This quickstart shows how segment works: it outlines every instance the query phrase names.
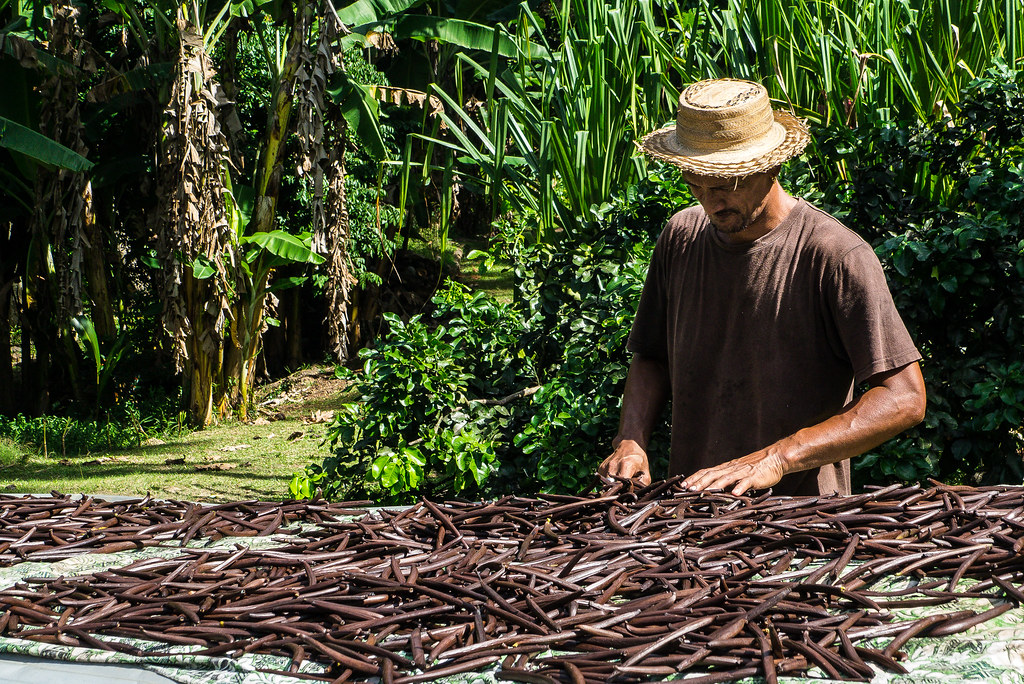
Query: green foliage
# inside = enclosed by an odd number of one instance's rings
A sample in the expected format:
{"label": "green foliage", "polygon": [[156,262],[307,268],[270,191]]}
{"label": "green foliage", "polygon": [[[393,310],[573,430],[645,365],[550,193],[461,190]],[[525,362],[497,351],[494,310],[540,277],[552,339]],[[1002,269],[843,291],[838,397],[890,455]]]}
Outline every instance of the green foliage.
{"label": "green foliage", "polygon": [[544,245],[538,246],[517,270],[517,299],[526,318],[525,344],[541,370],[542,387],[534,397],[531,414],[515,440],[515,445],[537,460],[537,478],[548,488],[578,492],[589,484],[617,429],[618,412],[629,359],[625,346],[650,257],[650,243],[646,241],[631,243],[616,228],[594,242],[581,244],[571,251]]}
{"label": "green foliage", "polygon": [[514,304],[502,305],[481,293],[470,295],[454,284],[434,301],[438,308],[431,319],[415,317],[405,324],[392,316],[390,334],[376,349],[363,351],[364,371],[356,377],[362,400],[346,406],[329,431],[336,453],[293,479],[292,493],[297,496],[322,488],[329,496],[373,495],[400,502],[415,494],[479,496],[506,491],[579,491],[588,488],[617,428],[619,402],[628,364],[625,343],[650,254],[650,235],[626,228],[618,212],[595,240],[568,250],[539,245],[527,251],[517,272]]}
{"label": "green foliage", "polygon": [[17,122],[0,116],[0,146],[24,155],[34,161],[74,171],[84,171],[92,167],[93,163],[63,145]]}
{"label": "green foliage", "polygon": [[891,263],[889,276],[896,303],[925,358],[923,365],[929,393],[929,407],[924,424],[855,463],[874,481],[895,479],[910,480],[927,476],[978,483],[1024,482],[1024,442],[1020,430],[1024,414],[1024,366],[1019,359],[1024,336],[1024,149],[1024,73],[996,67],[969,85],[953,118],[933,126],[879,125],[865,132],[864,149],[876,150],[874,157],[858,159],[849,220],[855,228],[870,236],[884,262]]}
{"label": "green foliage", "polygon": [[95,452],[139,446],[141,434],[135,426],[121,421],[95,421],[59,416],[45,416],[34,418],[18,415],[11,418],[0,416],[0,436],[52,453],[70,456],[86,455]]}
{"label": "green foliage", "polygon": [[[345,196],[349,220],[349,247],[355,275],[363,286],[369,282],[379,284],[380,279],[375,270],[375,264],[393,254],[397,246],[393,238],[401,222],[402,210],[387,201],[388,186],[393,183],[398,172],[395,166],[377,163],[363,146],[353,146],[346,154]],[[363,85],[390,85],[385,75],[367,62],[359,50],[348,50],[344,55],[345,70],[353,81]],[[386,120],[390,117],[384,116],[378,129],[389,158],[397,158],[400,152],[394,140],[400,132]],[[391,108],[382,104],[382,113],[387,115]]]}
{"label": "green foliage", "polygon": [[[470,163],[461,172],[491,197],[492,207],[507,203],[518,213],[536,218],[534,239],[543,242],[573,240],[592,220],[591,208],[611,201],[613,195],[643,177],[647,162],[635,153],[634,141],[673,115],[676,93],[671,83],[681,65],[671,45],[651,31],[655,26],[650,4],[636,0],[587,1],[565,0],[559,6],[550,24],[525,4],[512,36],[518,54],[508,64],[494,57],[484,65],[463,54],[459,58],[473,69],[486,91],[478,117],[462,109],[458,98],[435,86],[433,91],[447,104],[448,139],[427,138]],[[504,37],[499,29],[495,29],[495,42]]]}
{"label": "green foliage", "polygon": [[[95,367],[95,396],[93,412],[94,416],[98,415],[107,397],[108,389],[111,384],[122,355],[125,351],[129,339],[127,329],[123,330],[111,344],[105,344],[99,337],[91,320],[85,317],[77,318],[73,317],[70,322],[76,331],[80,348],[92,359]],[[103,347],[109,347],[104,353]]]}
{"label": "green foliage", "polygon": [[[308,470],[308,479],[331,495],[365,490],[395,501],[410,491],[432,491],[443,487],[454,493],[477,492],[493,471],[501,444],[500,431],[509,427],[508,411],[490,401],[509,388],[530,379],[530,363],[518,350],[518,318],[511,309],[481,294],[471,295],[455,283],[434,301],[438,308],[429,324],[419,315],[404,323],[394,315],[386,315],[391,331],[386,344],[360,352],[365,364],[361,375],[354,378],[362,395],[358,401],[344,406],[330,429],[330,441],[337,446],[337,453]],[[296,496],[307,486],[299,479],[291,489]]]}
{"label": "green foliage", "polygon": [[956,103],[965,84],[999,60],[1012,64],[1024,54],[1024,34],[1020,31],[1024,5],[998,0],[981,0],[971,3],[908,0],[866,3],[859,0],[759,0],[727,0],[720,2],[700,1],[694,14],[680,14],[693,38],[685,44],[684,62],[698,64],[704,73],[762,81],[774,97],[795,107],[799,114],[821,124],[854,124],[878,117],[893,121],[940,119],[944,108]]}
{"label": "green foliage", "polygon": [[56,406],[53,415],[31,417],[21,414],[0,417],[0,436],[45,452],[69,456],[78,456],[105,451],[137,447],[146,437],[156,435],[179,434],[185,430],[184,414],[179,410],[179,388],[167,392],[152,378],[142,377],[153,368],[139,369],[146,361],[137,356],[128,356],[116,367],[104,368],[107,394],[94,399],[90,405],[71,403],[66,406]]}
{"label": "green foliage", "polygon": [[0,468],[5,468],[11,466],[25,458],[22,454],[16,443],[8,438],[0,437]]}

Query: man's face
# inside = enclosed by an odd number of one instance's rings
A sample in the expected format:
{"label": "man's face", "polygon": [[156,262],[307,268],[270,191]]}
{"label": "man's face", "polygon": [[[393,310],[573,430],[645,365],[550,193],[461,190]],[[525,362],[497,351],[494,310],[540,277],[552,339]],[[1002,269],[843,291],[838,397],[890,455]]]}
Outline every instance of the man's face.
{"label": "man's face", "polygon": [[741,178],[726,179],[702,176],[683,171],[682,175],[694,196],[704,209],[712,225],[724,236],[736,235],[747,229],[763,213],[775,176],[766,172]]}

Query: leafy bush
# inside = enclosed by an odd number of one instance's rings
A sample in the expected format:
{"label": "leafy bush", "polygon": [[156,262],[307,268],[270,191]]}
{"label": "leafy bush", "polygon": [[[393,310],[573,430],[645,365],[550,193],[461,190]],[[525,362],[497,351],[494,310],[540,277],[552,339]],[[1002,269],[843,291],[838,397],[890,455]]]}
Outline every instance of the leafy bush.
{"label": "leafy bush", "polygon": [[456,284],[434,300],[437,307],[431,319],[418,316],[405,323],[391,316],[391,333],[376,349],[363,350],[363,374],[355,376],[361,400],[346,406],[329,430],[335,454],[294,477],[291,487],[294,496],[310,495],[318,486],[329,496],[369,495],[399,502],[415,494],[480,496],[505,491],[579,491],[591,485],[595,469],[607,452],[617,427],[619,403],[628,364],[625,344],[650,255],[651,236],[641,229],[628,230],[615,212],[600,235],[569,250],[540,246],[527,250],[517,271],[514,303],[506,306],[481,293],[472,295]]}
{"label": "leafy bush", "polygon": [[399,500],[406,491],[433,492],[440,488],[456,493],[479,490],[495,469],[503,432],[510,427],[509,410],[492,402],[510,388],[533,380],[529,361],[518,350],[519,319],[510,308],[480,293],[472,295],[456,284],[434,299],[437,309],[431,321],[417,315],[404,323],[395,315],[385,314],[391,331],[386,341],[376,348],[359,352],[365,363],[361,374],[353,374],[361,395],[358,401],[345,405],[328,432],[338,452],[294,479],[291,488],[296,495],[308,494],[311,486],[321,486],[327,495],[335,495],[366,491],[386,499]]}
{"label": "leafy bush", "polygon": [[524,343],[537,363],[542,385],[533,400],[526,424],[515,438],[515,445],[536,461],[536,476],[547,489],[578,491],[590,484],[598,464],[608,452],[617,428],[618,411],[630,359],[625,347],[650,257],[650,239],[631,240],[620,233],[618,224],[595,242],[584,242],[570,250],[540,245],[534,250],[529,261],[517,268],[517,299],[526,318]]}
{"label": "leafy bush", "polygon": [[1024,335],[1024,73],[995,68],[970,84],[953,118],[931,127],[878,126],[863,134],[864,146],[876,150],[876,157],[858,164],[849,220],[855,228],[870,236],[884,262],[890,262],[889,276],[896,303],[925,358],[923,365],[930,401],[925,423],[854,463],[873,481],[930,477],[971,483],[1024,482],[1022,423],[1024,416],[1024,366],[1019,357]]}

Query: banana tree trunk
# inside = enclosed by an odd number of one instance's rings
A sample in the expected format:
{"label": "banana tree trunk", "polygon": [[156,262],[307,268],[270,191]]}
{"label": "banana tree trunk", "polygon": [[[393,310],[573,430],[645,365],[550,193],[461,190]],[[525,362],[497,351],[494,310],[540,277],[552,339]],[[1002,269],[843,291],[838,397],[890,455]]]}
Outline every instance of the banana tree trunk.
{"label": "banana tree trunk", "polygon": [[186,308],[192,314],[193,328],[187,341],[188,357],[185,367],[187,390],[187,414],[194,426],[204,427],[213,423],[214,388],[219,370],[217,360],[219,355],[220,335],[215,329],[211,328],[202,313],[210,293],[204,282],[187,273],[183,277]]}
{"label": "banana tree trunk", "polygon": [[354,278],[350,252],[350,224],[345,191],[345,147],[347,143],[346,128],[343,124],[341,139],[331,152],[328,161],[327,200],[325,210],[325,221],[319,243],[326,260],[327,280],[326,288],[327,300],[326,322],[329,347],[336,361],[342,364],[346,363],[354,351],[362,346],[359,337],[357,288],[353,293]]}
{"label": "banana tree trunk", "polygon": [[91,303],[92,322],[100,339],[110,339],[117,335],[113,306],[108,285],[109,271],[104,250],[104,235],[97,223],[93,208],[91,183],[86,183],[82,191],[83,195],[85,214],[82,228],[84,241],[83,258],[85,272]]}
{"label": "banana tree trunk", "polygon": [[217,116],[219,86],[212,77],[213,69],[203,44],[202,35],[178,14],[179,57],[171,98],[166,111],[161,143],[159,250],[163,266],[164,327],[170,334],[176,365],[187,383],[186,403],[190,422],[200,428],[213,421],[214,391],[221,374],[224,333],[231,302],[226,263],[234,262],[232,235],[226,216],[223,184],[226,141]]}
{"label": "banana tree trunk", "polygon": [[[285,140],[289,130],[296,75],[308,49],[307,42],[313,15],[313,6],[306,0],[297,0],[294,6],[288,52],[276,86],[269,115],[267,135],[260,158],[255,188],[256,194],[252,218],[247,232],[250,234],[275,230],[276,208],[279,197],[285,151]],[[257,359],[262,346],[262,334],[265,327],[266,277],[260,282],[253,283],[252,289],[241,294],[234,308],[235,316],[232,326],[231,346],[227,351],[225,372],[231,375],[227,377],[225,403],[235,408],[240,419],[247,420],[252,386],[255,382]]]}
{"label": "banana tree trunk", "polygon": [[14,377],[13,370],[11,315],[11,299],[14,279],[0,285],[0,414],[11,415],[14,411]]}

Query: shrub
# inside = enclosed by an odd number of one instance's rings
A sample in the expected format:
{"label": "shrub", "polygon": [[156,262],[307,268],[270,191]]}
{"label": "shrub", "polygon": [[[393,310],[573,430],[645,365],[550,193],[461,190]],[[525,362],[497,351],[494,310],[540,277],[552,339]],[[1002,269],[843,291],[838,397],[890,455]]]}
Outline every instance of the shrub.
{"label": "shrub", "polygon": [[1024,413],[1024,365],[1019,359],[1024,336],[1024,223],[1024,73],[995,68],[970,84],[954,117],[930,127],[878,126],[863,134],[865,148],[875,149],[875,157],[856,166],[850,217],[853,226],[871,238],[884,262],[890,263],[888,274],[896,302],[922,353],[930,406],[924,423],[854,463],[873,481],[922,479],[927,476],[973,484],[1023,481],[1021,423]]}
{"label": "shrub", "polygon": [[314,464],[292,481],[293,494],[302,495],[316,485],[329,495],[369,494],[388,500],[401,500],[406,492],[434,493],[440,490],[455,493],[479,491],[498,465],[498,453],[504,451],[504,436],[511,426],[509,410],[493,402],[513,387],[532,382],[530,362],[518,349],[519,317],[508,307],[480,293],[473,295],[454,283],[433,301],[438,306],[431,320],[416,315],[405,323],[392,314],[385,314],[391,333],[378,347],[360,351],[364,364],[361,374],[352,374],[361,395],[358,401],[345,405],[329,429],[329,438],[336,451],[321,464]]}
{"label": "shrub", "polygon": [[625,343],[650,255],[650,234],[625,230],[617,213],[600,234],[572,249],[543,246],[527,249],[517,270],[514,300],[510,306],[454,285],[434,300],[437,308],[431,318],[417,316],[405,323],[391,316],[391,334],[374,349],[362,351],[363,372],[354,376],[362,398],[346,406],[329,430],[335,453],[292,479],[293,495],[310,495],[318,486],[329,496],[369,495],[392,501],[406,500],[414,494],[480,496],[506,491],[579,491],[590,486],[597,466],[608,451],[617,426],[619,403],[628,363]]}

